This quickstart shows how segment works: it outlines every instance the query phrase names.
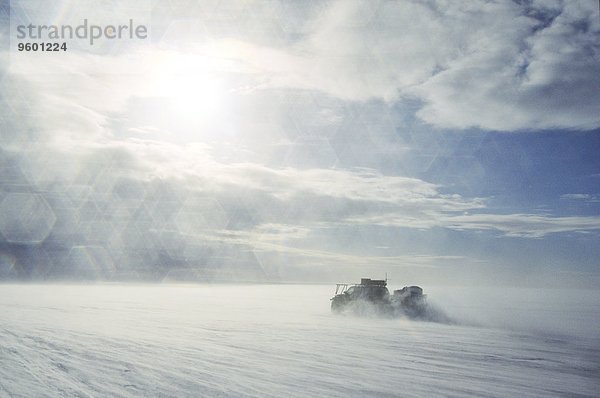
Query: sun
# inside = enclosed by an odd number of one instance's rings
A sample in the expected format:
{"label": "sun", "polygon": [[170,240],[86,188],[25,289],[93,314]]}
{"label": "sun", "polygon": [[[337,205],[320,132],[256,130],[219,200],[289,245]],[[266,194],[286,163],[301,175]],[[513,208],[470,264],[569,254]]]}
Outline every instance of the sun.
{"label": "sun", "polygon": [[219,71],[211,70],[210,64],[197,57],[186,57],[176,56],[160,63],[154,69],[149,82],[153,95],[164,100],[165,109],[159,111],[171,129],[186,133],[193,133],[201,136],[217,133],[221,130],[224,122],[231,118],[230,91],[226,80]]}
{"label": "sun", "polygon": [[176,117],[183,122],[195,125],[204,125],[217,122],[226,110],[225,97],[226,91],[223,82],[219,80],[216,76],[201,71],[198,73],[192,73],[173,77],[170,82],[171,86],[166,93],[170,112]]}

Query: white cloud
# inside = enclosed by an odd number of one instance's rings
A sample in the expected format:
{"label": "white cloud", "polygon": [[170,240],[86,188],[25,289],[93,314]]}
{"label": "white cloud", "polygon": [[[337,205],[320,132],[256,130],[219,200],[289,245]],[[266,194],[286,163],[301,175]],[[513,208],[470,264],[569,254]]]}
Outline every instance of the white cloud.
{"label": "white cloud", "polygon": [[223,195],[236,194],[245,196],[244,202],[253,215],[256,228],[252,234],[267,239],[274,230],[278,236],[299,239],[306,237],[311,228],[346,224],[379,225],[426,230],[435,227],[463,230],[496,231],[505,236],[529,238],[538,238],[554,233],[587,232],[600,229],[600,217],[587,216],[561,217],[531,214],[463,214],[487,208],[485,198],[466,198],[456,194],[441,194],[439,186],[418,179],[384,175],[372,170],[341,170],[311,169],[305,170],[290,168],[276,169],[261,165],[242,163],[224,164],[213,159],[208,148],[200,146],[193,148],[136,140],[122,144],[138,157],[137,163],[147,166],[143,170],[149,171],[162,178],[179,179],[191,190],[214,196],[218,199]]}
{"label": "white cloud", "polygon": [[[240,119],[234,105],[243,95],[264,89],[304,89],[318,91],[345,101],[380,99],[390,102],[416,99],[422,103],[416,114],[426,122],[440,127],[461,129],[473,127],[506,131],[549,128],[592,129],[600,126],[600,96],[595,89],[600,83],[597,66],[600,62],[599,26],[594,5],[588,2],[521,6],[511,2],[493,3],[480,1],[447,3],[338,1],[312,12],[297,40],[271,47],[259,41],[251,42],[241,34],[228,39],[218,36],[200,42],[185,53],[150,45],[141,45],[129,54],[114,55],[70,54],[68,60],[55,57],[46,59],[44,66],[50,73],[37,73],[35,64],[26,64],[10,79],[22,83],[12,89],[20,95],[7,98],[14,107],[25,98],[33,120],[54,140],[94,139],[115,134],[107,129],[116,117],[135,124],[124,126],[132,134],[142,126],[156,129],[157,122],[179,131],[163,132],[170,139],[198,137],[198,130],[213,130],[212,135],[235,134],[237,124],[263,131],[269,124],[274,132],[282,128],[276,114],[267,121]],[[129,108],[139,98],[142,102],[176,95],[188,102],[216,103],[218,98],[207,97],[205,84],[223,74],[230,80],[223,88],[234,99],[223,112],[199,125],[185,122],[186,115],[177,114],[178,120],[165,119],[163,102],[139,114]],[[181,74],[188,80],[199,82],[186,92],[172,92]],[[261,139],[273,142],[273,134]],[[198,117],[191,109],[186,112]]]}
{"label": "white cloud", "polygon": [[[345,251],[323,250],[295,246],[290,244],[290,240],[298,239],[308,234],[308,229],[285,226],[277,226],[283,235],[267,233],[265,237],[264,228],[272,228],[273,224],[269,223],[270,227],[260,226],[255,231],[221,231],[217,234],[203,235],[197,235],[201,239],[222,244],[250,247],[256,253],[260,255],[264,253],[268,256],[278,255],[284,256],[288,261],[292,259],[293,263],[308,264],[316,262],[321,265],[337,267],[375,267],[379,266],[408,268],[412,267],[425,268],[437,268],[443,264],[454,263],[466,260],[465,256],[415,254],[387,256],[378,256],[354,254]],[[289,234],[290,230],[296,231]]]}
{"label": "white cloud", "polygon": [[585,194],[577,193],[578,194],[575,193],[571,194],[564,194],[560,196],[560,200],[565,200],[582,201],[590,203],[595,203],[600,202],[600,196],[598,195]]}
{"label": "white cloud", "polygon": [[549,234],[556,233],[579,232],[587,232],[596,230],[600,230],[600,217],[588,216],[590,217],[554,217],[529,214],[511,214],[507,215],[491,214],[476,214],[478,215],[457,216],[448,218],[445,223],[448,228],[463,230],[496,230],[502,232],[507,236],[514,237],[540,238]]}
{"label": "white cloud", "polygon": [[[443,128],[461,128],[477,127],[494,130],[542,129],[551,128],[591,129],[600,127],[600,94],[594,88],[600,85],[598,66],[600,62],[600,26],[595,3],[582,1],[564,3],[563,7],[548,9],[535,4],[530,11],[511,2],[432,3],[430,7],[418,2],[383,3],[367,27],[355,27],[350,24],[365,15],[355,10],[363,8],[365,4],[342,2],[336,4],[332,12],[326,16],[311,38],[318,57],[327,58],[329,53],[338,55],[340,62],[332,68],[346,81],[340,85],[361,85],[356,92],[368,97],[374,96],[389,99],[412,95],[424,102],[417,115],[427,122]],[[537,13],[540,20],[527,16]]]}
{"label": "white cloud", "polygon": [[[355,228],[382,226],[421,230],[441,229],[491,232],[504,237],[539,238],[556,233],[586,233],[600,229],[599,217],[559,217],[531,214],[491,214],[486,198],[464,196],[422,179],[391,175],[369,168],[343,169],[335,160],[344,150],[344,141],[335,150],[327,138],[358,142],[349,152],[356,162],[379,155],[373,148],[387,148],[399,163],[410,162],[406,153],[415,150],[398,141],[397,122],[368,104],[418,99],[421,104],[417,115],[427,122],[445,128],[478,128],[504,130],[551,128],[589,129],[600,125],[597,91],[598,27],[583,3],[521,6],[511,2],[334,2],[317,8],[300,30],[297,25],[292,39],[270,41],[255,35],[216,35],[186,46],[185,53],[170,48],[168,42],[141,48],[130,56],[70,54],[69,60],[49,57],[46,66],[52,73],[38,74],[34,64],[2,78],[3,147],[14,172],[11,188],[42,191],[58,212],[53,245],[102,245],[116,260],[133,255],[126,250],[143,252],[157,262],[164,251],[181,262],[239,257],[239,252],[280,253],[320,264],[387,265],[433,265],[463,257],[434,255],[442,242],[423,255],[377,256],[335,250],[362,240]],[[331,168],[308,162],[322,147]],[[562,200],[597,201],[596,195],[567,193]],[[307,148],[296,163],[288,161],[303,144]],[[202,112],[209,115],[201,123],[185,122]],[[202,91],[212,79],[226,83]],[[174,96],[182,109],[168,110]],[[283,162],[272,161],[270,150],[278,153]],[[226,108],[217,110],[208,106],[220,103]],[[364,138],[379,139],[377,145]],[[296,130],[287,136],[285,128]]]}
{"label": "white cloud", "polygon": [[597,66],[600,61],[598,42],[600,31],[595,4],[587,1],[522,5],[511,2],[386,2],[338,1],[307,23],[306,36],[289,48],[270,48],[238,40],[227,40],[205,50],[216,56],[236,61],[239,69],[256,75],[256,88],[281,87],[319,90],[346,100],[362,101],[378,98],[391,102],[408,98],[420,100],[423,106],[416,114],[426,122],[442,128],[479,128],[505,131],[560,128],[580,130],[594,129],[600,126],[600,96],[595,88],[600,84]]}
{"label": "white cloud", "polygon": [[[196,75],[226,72],[250,77],[251,91],[270,87],[318,90],[346,100],[363,101],[372,97],[392,101],[415,96],[424,102],[419,114],[425,121],[445,127],[480,127],[494,129],[542,128],[556,126],[576,128],[599,121],[597,115],[588,108],[598,106],[597,92],[576,105],[577,90],[588,90],[592,60],[597,61],[596,46],[592,40],[598,29],[580,2],[550,9],[530,7],[547,15],[536,19],[523,15],[528,11],[511,3],[433,3],[429,5],[415,2],[334,2],[305,24],[302,38],[289,47],[272,48],[234,39],[217,39],[196,47],[194,55],[183,55],[175,51],[146,47],[131,56],[72,55],[68,63],[56,58],[46,66],[55,70],[51,77],[26,69],[13,79],[24,83],[11,91],[21,94],[7,100],[28,103],[31,119],[54,145],[56,153],[78,152],[83,169],[89,153],[108,151],[112,160],[119,159],[129,176],[146,181],[155,178],[180,181],[187,189],[218,197],[229,192],[246,193],[243,203],[257,213],[254,225],[271,225],[281,221],[300,227],[321,222],[389,225],[422,229],[445,227],[453,229],[496,230],[508,236],[539,237],[551,233],[597,229],[597,219],[581,217],[556,218],[532,215],[456,215],[463,212],[486,208],[484,200],[440,193],[440,187],[419,179],[385,175],[373,170],[302,169],[291,167],[275,167],[260,163],[221,161],[215,157],[215,149],[204,143],[181,145],[165,142],[163,130],[152,124],[127,126],[124,131],[144,138],[130,138],[111,124],[115,118],[127,118],[131,99],[170,95],[172,77],[180,73]],[[56,173],[70,179],[79,179],[81,174],[62,172],[59,160],[54,165]],[[572,85],[573,89],[556,93],[552,90],[562,84]],[[554,44],[560,44],[560,52],[553,51]],[[548,25],[533,32],[543,21]],[[48,166],[43,162],[36,171]],[[38,145],[45,141],[38,136]]]}
{"label": "white cloud", "polygon": [[469,50],[463,57],[453,60],[447,69],[415,88],[415,93],[426,103],[417,114],[425,121],[441,127],[459,128],[478,127],[494,130],[503,130],[567,128],[578,130],[594,129],[600,126],[600,94],[592,88],[600,85],[600,79],[597,69],[600,58],[598,19],[593,16],[597,9],[589,2],[566,2],[564,8],[555,11],[559,13],[549,26],[532,33],[532,20],[504,13],[496,16],[505,23],[491,25],[487,31],[473,33],[482,35],[483,40],[471,41]]}
{"label": "white cloud", "polygon": [[600,230],[600,217],[594,216],[587,216],[555,217],[546,215],[526,214],[474,214],[460,215],[446,214],[439,212],[433,212],[427,217],[410,217],[401,213],[380,214],[373,217],[359,218],[350,221],[362,223],[373,223],[379,225],[424,229],[439,227],[463,231],[495,231],[507,237],[534,238],[541,238],[550,234],[559,233],[585,233]]}

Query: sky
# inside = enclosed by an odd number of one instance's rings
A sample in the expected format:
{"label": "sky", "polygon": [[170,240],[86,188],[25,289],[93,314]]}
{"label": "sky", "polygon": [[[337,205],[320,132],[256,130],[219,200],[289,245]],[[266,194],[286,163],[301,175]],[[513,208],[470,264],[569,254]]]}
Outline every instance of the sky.
{"label": "sky", "polygon": [[[110,1],[106,2],[2,0],[0,10],[0,280],[26,280],[352,282],[361,277],[389,277],[394,284],[420,284],[600,287],[600,18],[596,1],[250,1]],[[149,26],[147,39],[71,41],[67,52],[25,54],[16,50],[15,25],[19,20],[48,25],[81,24],[84,18],[100,25],[127,23],[130,19]]]}

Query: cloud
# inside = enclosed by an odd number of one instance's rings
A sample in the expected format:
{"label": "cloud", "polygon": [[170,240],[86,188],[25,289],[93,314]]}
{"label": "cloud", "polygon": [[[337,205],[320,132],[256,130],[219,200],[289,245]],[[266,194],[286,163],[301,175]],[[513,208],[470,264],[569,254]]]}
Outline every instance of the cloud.
{"label": "cloud", "polygon": [[[598,217],[561,217],[522,213],[496,215],[487,198],[473,197],[421,177],[405,177],[402,167],[431,150],[432,159],[444,151],[445,140],[430,142],[426,134],[403,130],[400,113],[414,112],[427,123],[444,128],[471,128],[503,130],[552,128],[590,129],[598,126],[598,93],[592,90],[599,77],[592,73],[598,60],[597,27],[582,3],[549,5],[483,2],[354,2],[338,1],[312,7],[304,6],[292,18],[293,10],[281,11],[266,28],[244,34],[251,24],[240,26],[238,32],[186,38],[185,51],[179,51],[173,30],[161,42],[137,47],[128,54],[80,54],[48,58],[42,74],[33,63],[4,72],[0,85],[2,147],[0,153],[0,199],[12,213],[23,194],[40,199],[56,215],[46,239],[0,240],[0,250],[13,256],[20,276],[87,275],[110,278],[119,275],[172,275],[171,270],[248,268],[282,276],[282,267],[394,265],[400,263],[418,267],[474,259],[437,252],[444,244],[434,240],[431,247],[401,255],[379,256],[377,236],[365,244],[364,231],[381,231],[387,247],[395,233],[433,236],[441,230],[447,231],[490,231],[496,236],[539,238],[558,233],[588,233],[600,229]],[[278,41],[266,37],[291,17],[295,25]],[[561,200],[594,201],[594,194],[566,194]],[[245,11],[232,6],[232,14]],[[41,268],[34,273],[27,264]],[[411,112],[402,106],[411,102]]]}
{"label": "cloud", "polygon": [[[592,231],[600,228],[598,217],[554,217],[546,215],[524,214],[463,214],[486,209],[486,200],[482,198],[466,198],[457,194],[445,194],[440,192],[441,187],[419,179],[395,176],[385,176],[374,170],[366,169],[353,170],[276,168],[250,163],[224,163],[214,158],[209,147],[201,145],[184,146],[140,139],[130,139],[122,142],[114,141],[104,149],[105,153],[100,159],[109,159],[111,175],[107,183],[99,176],[92,179],[92,190],[114,195],[119,178],[133,178],[146,184],[154,179],[177,182],[188,198],[177,211],[194,213],[208,197],[217,202],[226,217],[246,218],[240,227],[265,240],[269,236],[305,238],[311,229],[337,225],[381,225],[424,230],[437,227],[459,230],[495,230],[506,236],[532,238],[538,238],[554,233]],[[197,233],[206,233],[206,222],[197,224]],[[228,222],[225,220],[212,230],[223,229]],[[188,232],[194,233],[194,222]]]}
{"label": "cloud", "polygon": [[600,202],[600,196],[598,195],[585,194],[577,193],[578,194],[572,193],[574,194],[564,194],[560,196],[561,200],[582,201],[589,203],[595,203]]}
{"label": "cloud", "polygon": [[[341,62],[350,63],[349,67],[339,64],[332,69],[342,71],[341,76],[356,68],[356,75],[347,78],[347,85],[363,84],[357,91],[368,97],[377,96],[388,100],[413,96],[422,101],[423,106],[416,114],[426,122],[444,128],[478,128],[506,131],[525,129],[567,128],[579,130],[593,129],[600,126],[600,94],[592,88],[600,85],[597,66],[600,61],[600,30],[596,6],[589,2],[566,2],[563,6],[541,5],[520,6],[510,2],[433,3],[429,6],[417,2],[401,3],[387,2],[377,9],[368,26],[351,26],[366,14],[360,11],[368,6],[363,3],[340,2],[333,6],[332,12],[325,15],[310,40],[320,58],[337,53]],[[362,62],[365,70],[358,69]]]}
{"label": "cloud", "polygon": [[437,127],[456,129],[476,128],[505,131],[563,128],[577,130],[590,130],[600,127],[600,96],[594,88],[600,84],[597,66],[600,61],[600,25],[597,18],[597,8],[592,2],[532,3],[472,1],[468,3],[452,2],[388,2],[336,1],[308,22],[303,38],[287,48],[274,48],[234,39],[217,42],[205,49],[208,53],[234,61],[239,69],[256,77],[255,88],[282,87],[318,90],[351,102],[382,99],[388,102],[400,102],[407,99],[420,101],[421,107],[416,113],[422,120]]}
{"label": "cloud", "polygon": [[[331,131],[350,117],[344,109],[325,109],[334,113],[317,117],[317,124],[302,125],[316,113],[312,107],[283,109],[274,94],[264,104],[276,110],[268,120],[258,120],[262,110],[240,107],[241,112],[233,112],[234,106],[260,97],[255,93],[273,90],[309,90],[348,103],[382,100],[388,103],[418,102],[416,113],[423,121],[438,127],[456,129],[478,128],[505,131],[560,128],[586,130],[600,127],[600,96],[594,88],[600,84],[597,66],[600,61],[599,37],[600,29],[593,4],[584,2],[516,4],[512,2],[492,3],[488,2],[450,3],[336,1],[307,13],[305,22],[296,40],[276,43],[263,40],[261,35],[215,35],[198,42],[184,54],[169,47],[141,44],[129,53],[100,55],[77,53],[45,59],[43,74],[34,63],[26,64],[2,82],[6,106],[19,112],[27,112],[36,123],[36,142],[43,132],[60,147],[77,139],[102,139],[114,133],[115,121],[129,123],[121,126],[128,135],[150,130],[153,139],[163,130],[161,139],[190,140],[201,130],[210,138],[239,133],[239,126],[244,125],[246,133],[256,130],[247,141],[259,139],[271,143],[287,138],[278,133],[283,126],[296,130],[291,142],[308,131]],[[230,83],[223,88],[231,102],[232,110],[193,124],[180,112],[178,121],[165,114],[173,96],[186,98],[185,102],[218,102],[216,98],[204,98],[205,83],[220,78]],[[299,120],[284,121],[277,112],[296,112]],[[335,164],[335,152],[325,156],[327,165]],[[183,76],[190,90],[178,82],[177,76]]]}
{"label": "cloud", "polygon": [[[563,128],[578,130],[590,130],[600,127],[600,95],[592,87],[600,85],[600,78],[596,71],[600,56],[599,38],[600,32],[595,6],[588,2],[566,2],[563,7],[546,10],[542,7],[528,10],[529,16],[525,16],[522,9],[502,10],[496,14],[487,14],[492,9],[486,10],[486,14],[498,19],[482,30],[475,29],[467,39],[465,53],[451,61],[446,68],[415,88],[414,92],[425,104],[416,114],[425,121],[440,127],[461,129],[472,127],[503,131]],[[532,17],[533,12],[544,12],[552,16]]]}
{"label": "cloud", "polygon": [[[389,103],[417,101],[420,105],[416,113],[423,121],[438,127],[456,129],[477,128],[505,131],[562,128],[586,131],[600,127],[600,96],[594,88],[600,84],[597,66],[600,61],[600,25],[595,17],[597,10],[591,2],[542,3],[486,2],[452,3],[337,1],[308,11],[302,7],[296,10],[306,18],[302,28],[295,28],[297,40],[274,43],[264,39],[268,33],[245,35],[246,25],[236,34],[205,37],[185,54],[153,45],[141,45],[127,54],[114,55],[70,54],[68,60],[55,57],[44,61],[45,74],[31,63],[23,65],[11,80],[16,86],[7,90],[21,94],[4,98],[14,109],[19,107],[19,101],[33,102],[27,92],[37,92],[35,115],[53,137],[71,135],[75,129],[102,137],[112,115],[124,112],[133,99],[168,96],[163,83],[147,84],[170,76],[218,73],[234,76],[238,83],[229,89],[242,93],[279,89],[299,89],[320,92],[343,101],[383,100]],[[278,15],[265,15],[265,21],[272,29],[275,20],[292,20],[293,9]],[[126,126],[132,133],[141,126]],[[244,12],[233,7],[231,13]]]}
{"label": "cloud", "polygon": [[[457,262],[466,260],[465,256],[415,254],[386,256],[376,256],[364,254],[355,254],[344,251],[324,250],[295,246],[291,241],[305,238],[311,230],[305,228],[270,224],[258,226],[254,231],[221,231],[217,234],[205,235],[201,238],[210,241],[245,247],[251,247],[255,253],[261,257],[279,255],[284,255],[288,259],[294,259],[304,264],[317,261],[322,265],[337,267],[371,267],[375,266],[398,267],[438,268],[441,264]],[[278,232],[273,234],[275,228]]]}
{"label": "cloud", "polygon": [[472,215],[456,216],[450,217],[442,221],[445,226],[452,229],[461,230],[494,230],[502,232],[505,236],[512,237],[535,238],[540,238],[549,234],[558,233],[588,232],[600,230],[600,217],[588,216],[590,217],[556,217],[528,214],[510,214],[506,215],[496,214],[474,214]]}
{"label": "cloud", "polygon": [[546,215],[526,214],[467,214],[461,215],[438,212],[430,212],[427,217],[420,215],[416,216],[393,212],[388,214],[383,213],[371,216],[352,218],[348,221],[360,223],[372,223],[377,225],[424,229],[439,227],[460,231],[495,231],[506,237],[533,238],[541,238],[550,234],[563,233],[587,233],[600,230],[600,217],[592,216],[570,217],[555,217]]}

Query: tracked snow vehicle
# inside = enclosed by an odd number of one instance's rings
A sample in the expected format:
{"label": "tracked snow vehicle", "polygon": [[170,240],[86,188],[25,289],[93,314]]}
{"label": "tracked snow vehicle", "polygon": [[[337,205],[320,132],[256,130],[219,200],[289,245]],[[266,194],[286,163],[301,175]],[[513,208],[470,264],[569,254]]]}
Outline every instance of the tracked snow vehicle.
{"label": "tracked snow vehicle", "polygon": [[426,311],[426,297],[423,293],[423,289],[417,286],[407,286],[390,294],[387,285],[387,280],[376,280],[368,278],[362,278],[360,284],[337,284],[335,294],[331,301],[331,310],[335,313],[339,313],[356,310],[358,308],[364,309],[364,305],[366,304],[379,313],[393,315],[404,315],[413,318],[420,318],[424,316]]}

